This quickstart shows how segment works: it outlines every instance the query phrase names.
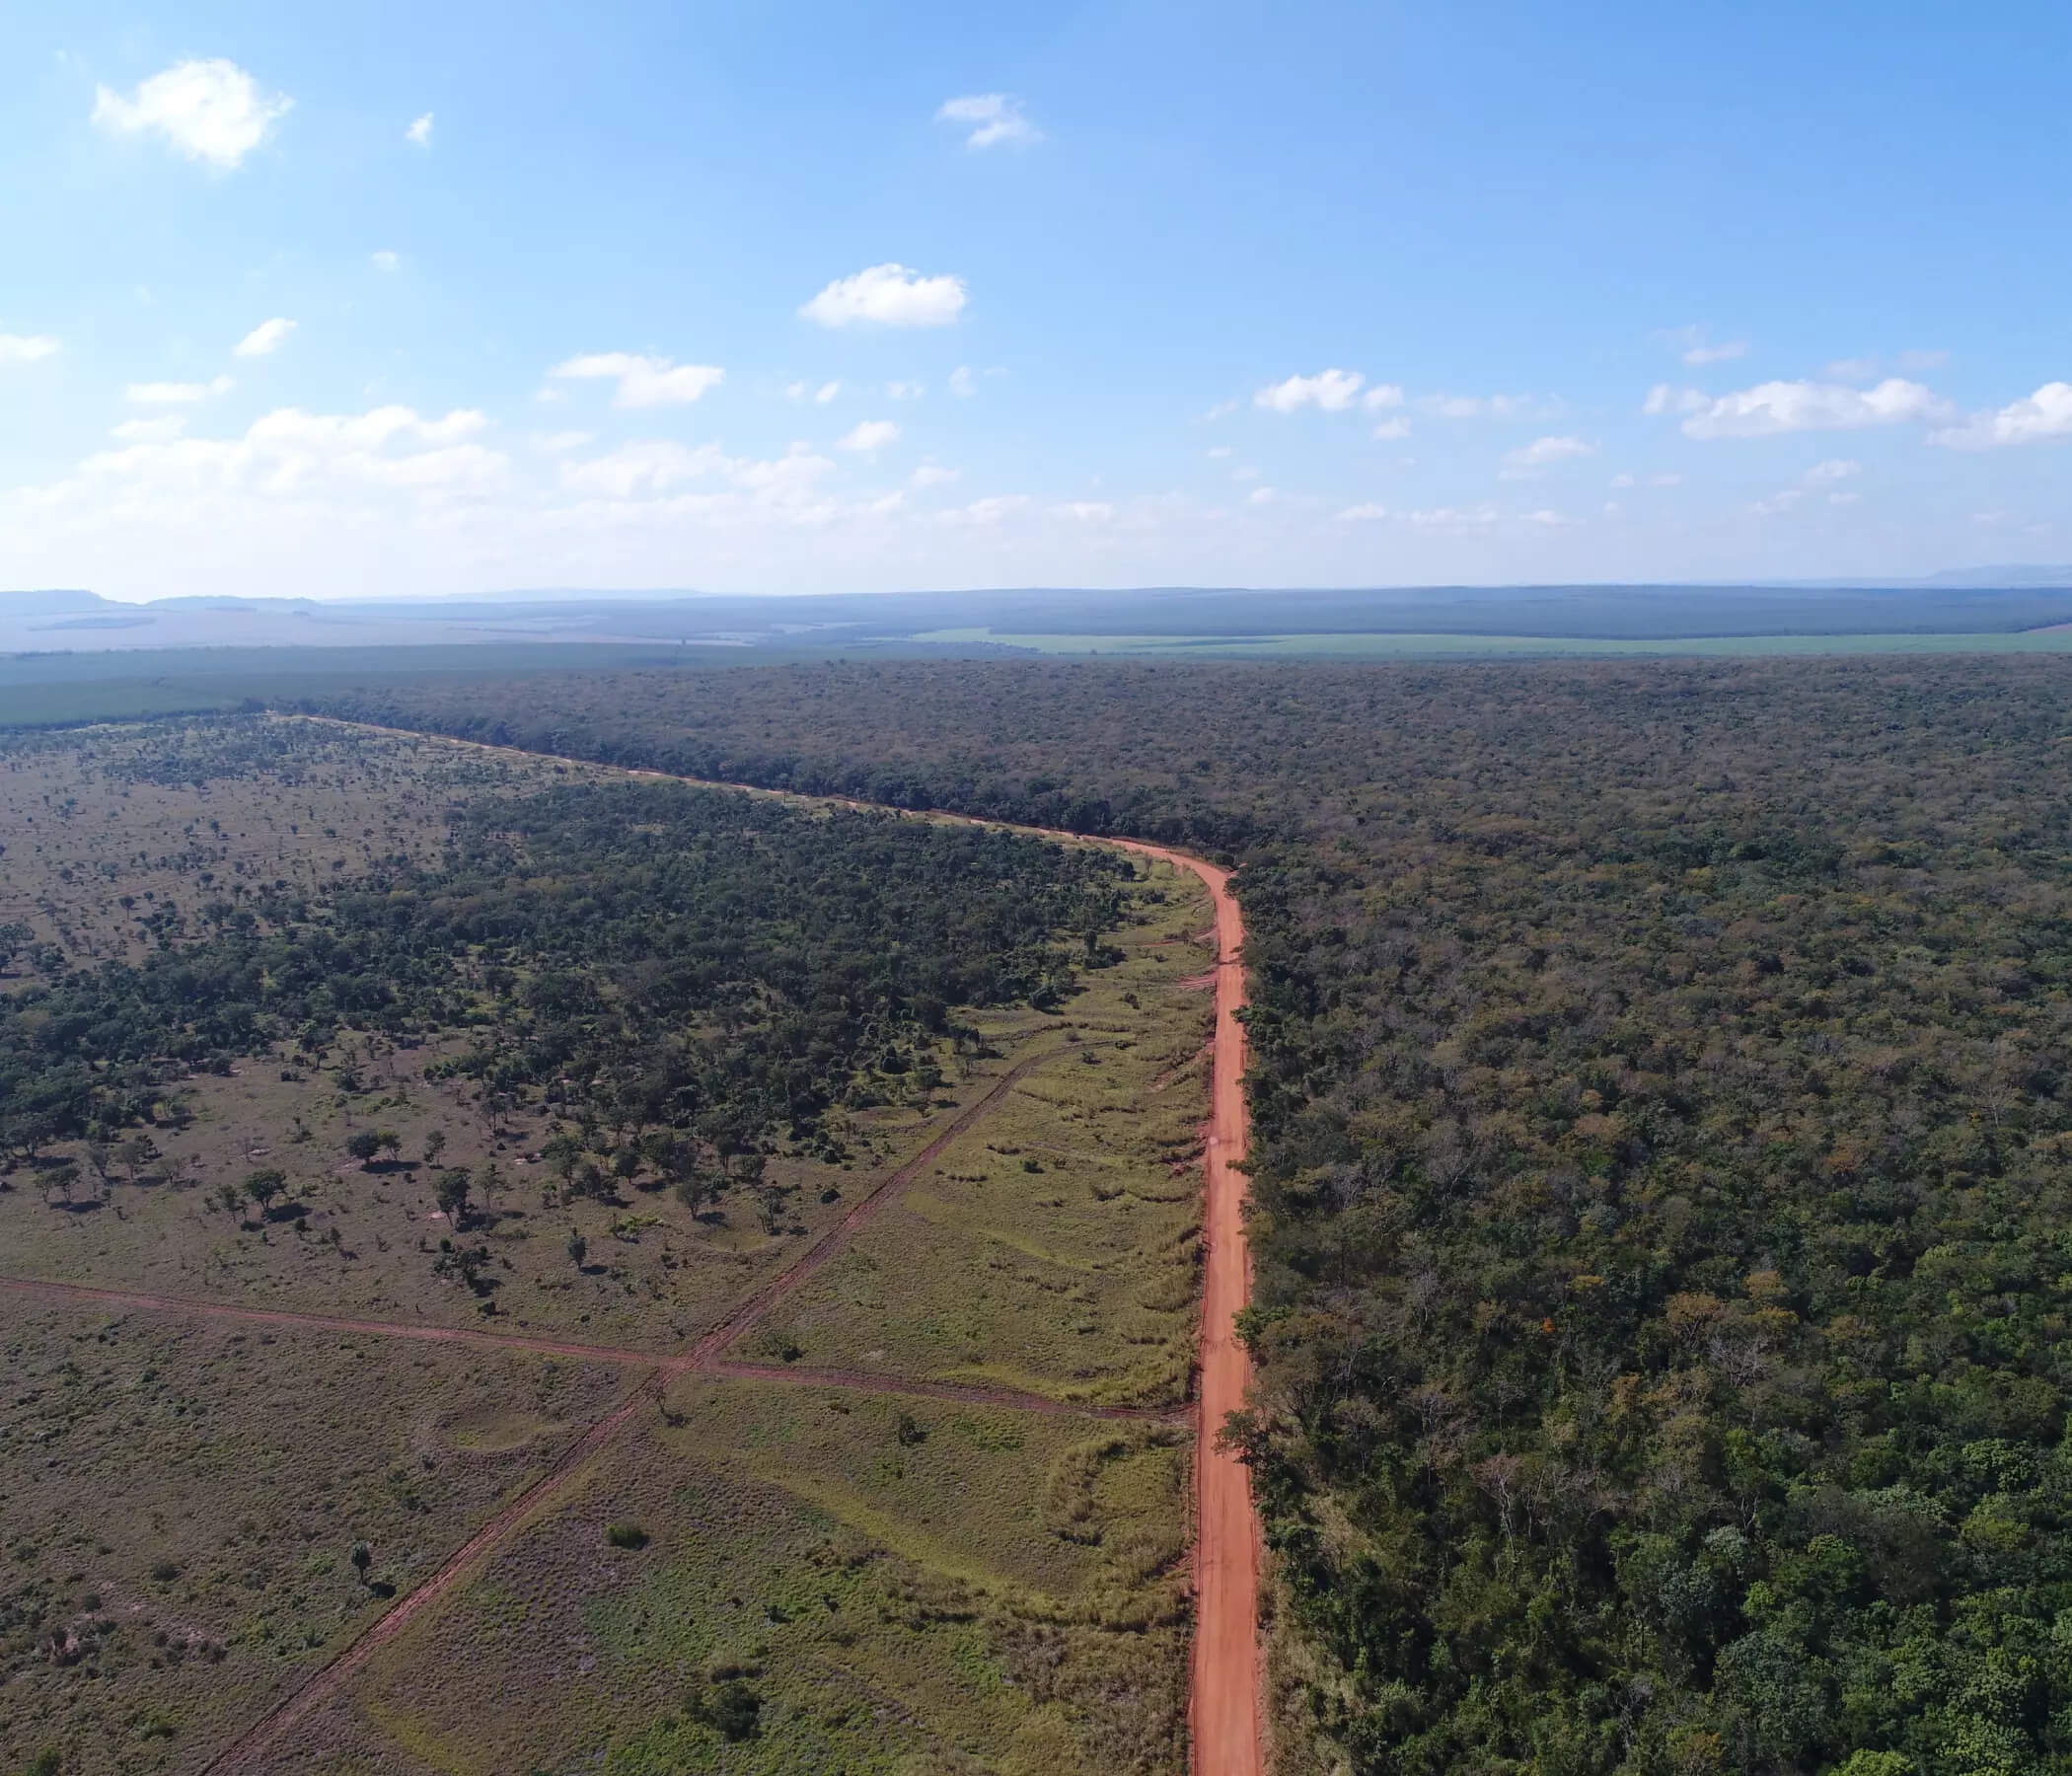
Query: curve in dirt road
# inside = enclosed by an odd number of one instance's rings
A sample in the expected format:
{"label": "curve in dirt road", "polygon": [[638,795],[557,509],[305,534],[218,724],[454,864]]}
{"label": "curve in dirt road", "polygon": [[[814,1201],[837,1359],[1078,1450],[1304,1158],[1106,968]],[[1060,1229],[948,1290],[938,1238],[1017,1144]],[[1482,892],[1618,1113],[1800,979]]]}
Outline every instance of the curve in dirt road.
{"label": "curve in dirt road", "polygon": [[[936,810],[891,809],[896,812],[1023,832],[1079,844],[1097,844],[1164,861],[1195,874],[1210,890],[1216,910],[1216,1000],[1212,1101],[1206,1152],[1204,1230],[1207,1253],[1200,1338],[1201,1371],[1196,1453],[1196,1626],[1192,1671],[1191,1721],[1194,1776],[1264,1776],[1261,1667],[1257,1636],[1260,1542],[1247,1469],[1234,1453],[1218,1448],[1218,1436],[1229,1413],[1242,1407],[1251,1376],[1248,1355],[1236,1336],[1234,1320],[1250,1298],[1251,1265],[1244,1227],[1245,1182],[1239,1167],[1247,1152],[1248,1117],[1242,1086],[1246,1038],[1237,1014],[1246,1005],[1242,915],[1224,869],[1184,852],[1141,841],[1074,834]],[[787,801],[865,808],[875,804],[621,767],[631,775],[774,796]],[[375,724],[333,720],[333,725],[537,760],[550,755]],[[566,758],[563,763],[595,765],[595,761]]]}

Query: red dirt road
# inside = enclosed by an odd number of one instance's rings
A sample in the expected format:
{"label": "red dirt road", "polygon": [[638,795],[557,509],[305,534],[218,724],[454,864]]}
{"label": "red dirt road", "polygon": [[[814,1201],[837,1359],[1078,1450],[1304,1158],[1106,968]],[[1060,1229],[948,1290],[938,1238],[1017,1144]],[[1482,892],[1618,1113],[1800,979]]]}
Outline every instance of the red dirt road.
{"label": "red dirt road", "polygon": [[1235,1015],[1245,1004],[1242,917],[1224,870],[1178,852],[1126,842],[1125,849],[1190,869],[1210,888],[1216,904],[1218,953],[1211,1124],[1207,1147],[1204,1224],[1208,1250],[1201,1325],[1201,1379],[1197,1434],[1196,1617],[1191,1713],[1195,1776],[1262,1776],[1265,1767],[1261,1732],[1261,1672],[1257,1632],[1260,1548],[1247,1468],[1234,1454],[1217,1448],[1217,1437],[1229,1413],[1242,1407],[1251,1376],[1248,1355],[1235,1336],[1233,1320],[1250,1299],[1251,1267],[1243,1221],[1246,1180],[1236,1168],[1247,1152],[1248,1117],[1242,1086],[1245,1059],[1244,1028]]}

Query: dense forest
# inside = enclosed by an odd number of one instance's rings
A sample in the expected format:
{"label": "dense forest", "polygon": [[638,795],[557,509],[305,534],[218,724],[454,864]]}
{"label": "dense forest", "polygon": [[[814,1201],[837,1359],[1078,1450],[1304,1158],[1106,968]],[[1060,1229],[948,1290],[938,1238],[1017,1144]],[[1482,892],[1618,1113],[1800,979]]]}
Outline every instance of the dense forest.
{"label": "dense forest", "polygon": [[[765,797],[659,782],[570,785],[465,801],[436,865],[398,859],[316,897],[286,883],[238,883],[189,909],[163,900],[149,918],[158,946],[142,960],[68,970],[0,999],[0,1142],[17,1164],[63,1141],[109,1142],[166,1112],[183,1078],[256,1053],[313,1065],[348,1030],[404,1040],[461,1027],[471,1040],[450,1068],[478,1081],[489,1114],[522,1101],[550,1101],[581,1121],[590,1147],[619,1152],[629,1171],[705,1191],[747,1177],[777,1139],[833,1159],[841,1152],[826,1113],[927,1091],[942,1044],[966,1041],[953,1008],[1008,1002],[1055,1003],[1118,919],[1127,859],[979,828],[862,812],[810,813]],[[250,716],[213,726],[208,747],[167,749],[217,773],[278,765],[279,737]]]}
{"label": "dense forest", "polygon": [[1236,856],[1250,934],[1257,1408],[1233,1429],[1254,1463],[1278,1573],[1277,1731],[1287,1766],[1400,1771],[1989,1773],[2072,1768],[2072,1366],[2063,1354],[2072,1313],[2072,686],[2055,662],[1984,659],[1346,668],[917,663],[388,684],[326,699],[328,712],[630,765],[1184,843]]}

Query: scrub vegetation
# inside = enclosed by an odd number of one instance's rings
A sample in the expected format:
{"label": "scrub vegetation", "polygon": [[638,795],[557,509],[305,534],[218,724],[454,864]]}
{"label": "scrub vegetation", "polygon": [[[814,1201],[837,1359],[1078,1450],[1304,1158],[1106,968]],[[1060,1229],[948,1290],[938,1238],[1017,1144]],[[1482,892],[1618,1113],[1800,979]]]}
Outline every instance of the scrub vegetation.
{"label": "scrub vegetation", "polygon": [[[532,1769],[1179,1770],[1184,1764],[1188,1432],[1153,1413],[1128,1422],[992,1403],[1022,1393],[1102,1405],[1178,1406],[1191,1355],[1207,899],[1191,875],[1097,847],[662,781],[306,721],[248,715],[15,739],[0,756],[20,935],[0,1008],[0,1311],[10,1373],[0,1477],[11,1575],[0,1610],[0,1766],[120,1772],[197,1767],[244,1744],[274,1768],[310,1734],[346,1769]],[[839,1231],[915,1302],[890,1332],[846,1300],[812,1301],[789,1355],[751,1317],[734,1353],[784,1371],[774,1380],[703,1373],[696,1346]],[[278,1743],[249,1739],[272,1706],[351,1647],[366,1660]],[[975,1300],[988,1315],[947,1353],[895,1334]],[[953,1399],[900,1392],[947,1376]]]}

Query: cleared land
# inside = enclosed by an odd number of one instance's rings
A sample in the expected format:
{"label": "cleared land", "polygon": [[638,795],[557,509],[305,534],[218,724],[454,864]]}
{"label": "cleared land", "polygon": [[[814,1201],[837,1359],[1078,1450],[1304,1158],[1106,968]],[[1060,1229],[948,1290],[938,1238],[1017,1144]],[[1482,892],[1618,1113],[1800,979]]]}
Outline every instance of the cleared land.
{"label": "cleared land", "polygon": [[[1078,947],[1079,985],[1057,1006],[957,1010],[925,1089],[869,1094],[843,1114],[838,1148],[768,1155],[781,1215],[629,1189],[573,1195],[540,1151],[576,1102],[483,1104],[450,1067],[466,1034],[342,1028],[185,1078],[151,1110],[149,1157],[51,1146],[0,1186],[0,1250],[15,1275],[159,1295],[155,1303],[0,1287],[0,1320],[24,1399],[0,1440],[0,1482],[10,1539],[23,1580],[6,1606],[12,1698],[0,1746],[10,1766],[54,1749],[62,1770],[1177,1770],[1186,1766],[1193,1433],[1157,1416],[1182,1404],[1194,1350],[1201,1129],[1215,963],[1209,896],[1188,872],[1147,859],[1115,927]],[[568,782],[555,765],[375,738],[356,843],[425,863],[448,811],[480,792]],[[283,881],[354,873],[346,825],[278,834],[261,805],[278,783],[203,777],[218,847],[260,833]],[[34,912],[111,956],[144,949],[68,851],[47,852]],[[455,1224],[436,1200],[441,1174],[495,1164],[500,1186]],[[154,838],[193,839],[192,781],[146,804]],[[729,1351],[772,1373],[701,1373],[700,1335],[739,1326]],[[296,785],[353,800],[350,736],[325,729],[336,776]],[[125,799],[90,752],[69,795],[106,794],[119,827]],[[286,1174],[270,1203],[216,1198],[255,1167]],[[147,932],[150,945],[204,943],[218,922]],[[458,1236],[491,1255],[473,1278],[444,1261]],[[375,1127],[396,1139],[364,1164],[344,1144]]]}

